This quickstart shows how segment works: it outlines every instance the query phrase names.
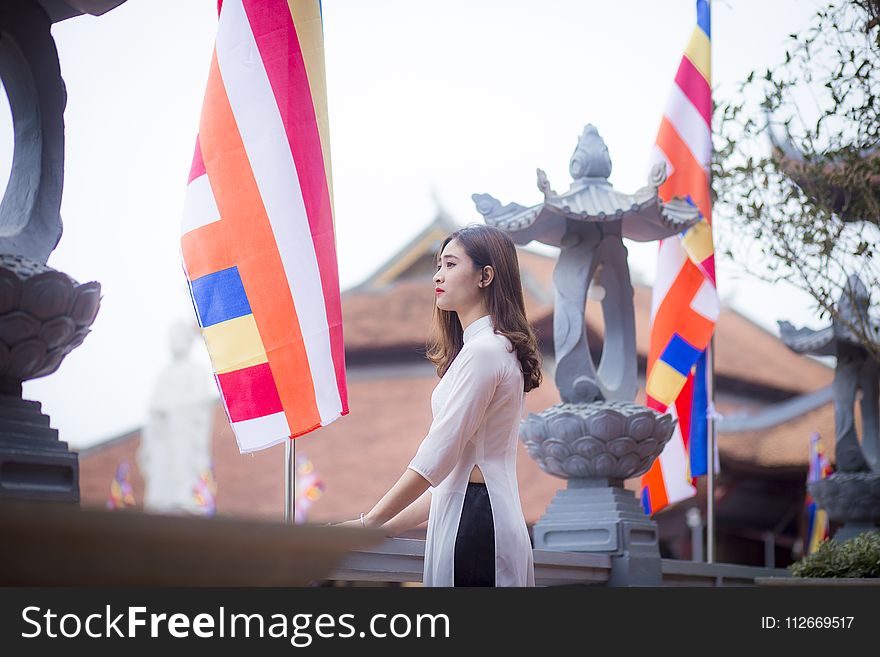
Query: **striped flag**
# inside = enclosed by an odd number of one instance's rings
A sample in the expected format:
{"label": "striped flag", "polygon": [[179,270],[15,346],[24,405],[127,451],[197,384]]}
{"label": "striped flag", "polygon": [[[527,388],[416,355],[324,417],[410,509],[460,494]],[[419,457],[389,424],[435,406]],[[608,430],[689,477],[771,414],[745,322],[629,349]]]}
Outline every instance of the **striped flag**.
{"label": "striped flag", "polygon": [[652,156],[653,162],[666,162],[668,178],[658,191],[665,202],[675,197],[685,198],[700,211],[701,221],[681,234],[661,241],[653,293],[646,389],[648,406],[662,412],[669,412],[678,419],[675,433],[651,469],[642,479],[642,503],[647,514],[696,494],[693,477],[706,474],[708,404],[706,354],[719,312],[719,302],[715,285],[714,250],[712,235],[709,171],[712,151],[711,135],[710,14],[707,0],[696,0],[697,23],[678,69],[660,126]]}
{"label": "striped flag", "polygon": [[296,458],[296,487],[294,518],[294,523],[306,523],[308,510],[323,494],[325,490],[325,484],[320,478],[311,460],[304,456],[300,455]]}
{"label": "striped flag", "polygon": [[118,464],[115,475],[110,487],[110,494],[105,505],[107,509],[112,510],[122,509],[136,506],[133,489],[130,479],[131,466],[127,461],[123,461]]}
{"label": "striped flag", "polygon": [[[807,513],[806,539],[804,543],[804,554],[809,555],[816,551],[821,543],[829,537],[829,522],[826,512],[818,506],[807,489],[805,504]],[[825,456],[824,451],[820,443],[820,437],[818,433],[814,433],[810,440],[810,454],[807,481],[809,483],[822,480],[831,474],[832,470],[829,462]]]}
{"label": "striped flag", "polygon": [[322,427],[348,412],[341,306],[333,220],[322,25],[318,0],[225,0],[222,5],[185,203],[181,243],[183,267],[228,418],[242,453],[263,449]]}

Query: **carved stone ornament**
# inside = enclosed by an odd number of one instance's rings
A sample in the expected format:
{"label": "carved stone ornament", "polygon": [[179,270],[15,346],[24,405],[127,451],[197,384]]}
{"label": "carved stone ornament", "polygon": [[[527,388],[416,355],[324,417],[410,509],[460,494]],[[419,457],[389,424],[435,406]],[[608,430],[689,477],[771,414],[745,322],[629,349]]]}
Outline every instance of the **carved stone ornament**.
{"label": "carved stone ornament", "polygon": [[[851,326],[859,326],[875,340],[880,333],[880,327],[870,317],[870,295],[868,289],[857,276],[850,276],[837,303],[837,315],[830,326],[819,330],[796,328],[788,322],[779,321],[780,337],[789,348],[798,353],[836,357],[835,375],[832,387],[834,398],[836,472],[827,478],[807,485],[811,494],[832,520],[844,523],[834,536],[835,540],[845,540],[880,525],[880,364],[860,343]],[[855,411],[857,402],[861,413],[861,441],[857,433]]]}
{"label": "carved stone ornament", "polygon": [[[836,308],[838,317],[833,320],[831,326],[818,330],[803,328],[797,329],[788,322],[779,321],[780,339],[792,350],[798,353],[820,356],[835,355],[836,359],[835,375],[833,384],[835,413],[835,454],[838,471],[880,473],[880,363],[862,346],[850,326],[860,326],[876,339],[880,334],[880,328],[869,316],[870,296],[868,289],[857,276],[851,276],[842,292]],[[855,406],[858,401],[862,422],[862,440],[858,437],[855,420]]]}
{"label": "carved stone ornament", "polygon": [[22,382],[55,373],[66,355],[84,340],[100,306],[100,284],[93,282],[82,284],[45,264],[62,236],[61,206],[64,170],[64,112],[67,96],[51,28],[53,23],[86,13],[100,16],[125,0],[3,0],[0,4],[0,79],[11,110],[14,145],[9,179],[0,202],[0,497],[78,502],[78,458],[58,436],[37,402],[22,400]]}
{"label": "carved stone ornament", "polygon": [[57,370],[65,356],[84,340],[96,316],[100,303],[100,285],[95,282],[80,284],[65,274],[22,255],[0,255],[0,497],[75,502],[79,500],[78,460],[76,453],[70,452],[67,443],[58,439],[58,431],[50,426],[50,418],[41,412],[41,403],[22,399],[22,381],[45,376]]}
{"label": "carved stone ornament", "polygon": [[100,283],[91,282],[80,285],[67,275],[23,256],[15,255],[0,255],[0,380],[7,382],[20,382],[49,375],[57,370],[65,356],[82,342],[89,331],[100,306]]}
{"label": "carved stone ornament", "polygon": [[[611,161],[606,145],[594,126],[586,125],[571,159],[569,169],[573,179],[568,191],[560,194],[553,190],[543,171],[538,168],[538,187],[544,195],[543,202],[530,208],[514,203],[504,205],[489,194],[473,194],[472,198],[487,224],[507,231],[515,243],[523,245],[535,240],[561,249],[553,276],[555,291],[554,316],[554,341],[557,366],[555,378],[563,402],[579,403],[605,399],[631,401],[637,392],[637,371],[633,293],[622,236],[638,241],[659,240],[679,233],[701,220],[698,210],[683,199],[675,198],[663,203],[657,189],[666,179],[665,163],[653,167],[648,185],[631,194],[617,192],[607,179],[611,172]],[[593,363],[586,332],[584,315],[588,289],[594,278],[608,291],[601,302],[605,325],[605,340],[599,365]]]}
{"label": "carved stone ornament", "polygon": [[669,415],[661,415],[643,406],[627,402],[595,402],[588,404],[558,404],[538,414],[530,413],[521,425],[521,437],[530,455],[546,473],[566,479],[589,478],[606,478],[623,480],[645,474],[673,434],[674,422]]}

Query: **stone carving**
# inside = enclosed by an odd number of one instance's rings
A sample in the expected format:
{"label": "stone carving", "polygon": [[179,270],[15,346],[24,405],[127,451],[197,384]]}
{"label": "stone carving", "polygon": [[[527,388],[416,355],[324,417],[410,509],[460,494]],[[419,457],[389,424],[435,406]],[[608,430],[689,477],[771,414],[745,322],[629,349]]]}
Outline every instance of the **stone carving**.
{"label": "stone carving", "polygon": [[[556,383],[564,402],[584,403],[602,399],[632,400],[637,392],[636,376],[637,370],[632,287],[622,237],[640,241],[658,240],[681,232],[699,221],[698,209],[681,199],[662,203],[657,189],[666,179],[665,164],[658,164],[652,170],[649,184],[630,195],[616,191],[607,179],[611,172],[611,162],[607,147],[594,126],[587,124],[570,161],[570,170],[573,180],[569,190],[561,195],[553,191],[543,171],[538,168],[538,186],[544,195],[544,202],[530,208],[513,203],[505,205],[488,194],[474,194],[472,198],[487,224],[506,230],[516,243],[523,245],[535,240],[561,248],[555,271],[554,340],[556,360]],[[605,323],[605,337],[600,364],[596,367],[590,353],[584,321],[584,312],[588,289],[601,267],[598,280],[607,292],[601,302]]]}
{"label": "stone carving", "polygon": [[4,390],[19,394],[21,381],[47,376],[57,370],[65,356],[82,342],[89,332],[100,305],[100,285],[94,282],[79,284],[68,276],[45,265],[22,256],[0,255],[0,379]]}
{"label": "stone carving", "polygon": [[538,415],[531,413],[521,426],[521,437],[531,457],[535,459],[544,471],[565,478],[606,478],[622,480],[644,474],[659,455],[672,433],[674,422],[668,414],[661,416],[643,406],[628,402],[595,402],[587,404],[559,404]]}
{"label": "stone carving", "polygon": [[[835,409],[835,450],[837,469],[844,472],[880,471],[880,365],[861,345],[847,324],[867,325],[869,331],[880,334],[880,326],[872,325],[868,313],[870,298],[867,288],[858,277],[851,275],[837,305],[839,318],[835,318],[830,326],[818,331],[806,328],[795,329],[789,322],[779,322],[781,340],[796,353],[837,357],[834,383]],[[863,426],[861,445],[856,431],[854,409],[860,389],[862,393],[860,403]]]}
{"label": "stone carving", "polygon": [[0,9],[0,24],[5,35],[0,41],[0,73],[7,95],[13,120],[14,142],[13,166],[0,209],[0,253],[20,254],[44,264],[59,240],[62,232],[60,213],[63,179],[64,155],[64,132],[63,113],[66,103],[66,95],[54,41],[50,32],[51,22],[45,11],[35,1],[13,0]]}
{"label": "stone carving", "polygon": [[[873,323],[869,315],[870,295],[864,283],[856,276],[850,276],[836,307],[837,315],[829,327],[819,330],[804,328],[797,329],[788,322],[779,322],[781,340],[796,353],[826,356],[833,355],[837,358],[833,385],[835,420],[835,451],[837,472],[825,479],[809,484],[809,490],[820,506],[826,510],[831,518],[846,523],[835,535],[835,539],[844,540],[875,526],[880,518],[880,363],[861,345],[849,326],[856,325],[865,328],[869,334],[880,335],[880,325]],[[855,407],[858,400],[861,412],[862,438],[860,442],[855,421]]]}
{"label": "stone carving", "polygon": [[78,461],[49,425],[49,418],[40,412],[40,403],[22,400],[21,382],[53,373],[67,354],[84,340],[100,306],[100,284],[93,282],[80,285],[66,275],[45,265],[63,233],[60,215],[64,166],[64,111],[67,96],[51,31],[52,23],[87,12],[99,16],[125,0],[91,0],[87,2],[31,0],[4,0],[0,5],[0,76],[9,102],[13,123],[14,146],[10,177],[0,205],[0,496],[78,501]]}
{"label": "stone carving", "polygon": [[[58,437],[58,431],[49,427],[49,417],[41,413],[39,403],[22,399],[22,382],[50,374],[57,370],[65,356],[81,343],[90,330],[100,305],[100,285],[94,282],[79,284],[65,274],[24,256],[0,255],[0,497],[17,497],[75,501],[79,499],[77,458]],[[37,467],[40,477],[22,475],[31,466]]]}
{"label": "stone carving", "polygon": [[[662,203],[657,190],[666,178],[665,164],[653,167],[648,185],[629,195],[616,191],[608,181],[612,166],[608,149],[594,126],[586,125],[568,165],[573,181],[567,193],[556,193],[542,170],[537,169],[538,187],[545,199],[531,208],[514,203],[504,204],[486,193],[471,196],[487,224],[506,230],[516,244],[524,245],[533,240],[561,248],[554,274],[554,345],[556,361],[555,381],[563,402],[537,414],[531,413],[521,424],[520,435],[529,452],[545,472],[568,480],[567,488],[558,492],[545,514],[534,527],[535,548],[602,552],[612,555],[612,584],[660,584],[660,560],[656,523],[646,517],[634,495],[623,488],[624,480],[646,473],[672,435],[675,426],[672,417],[633,403],[638,388],[633,295],[623,237],[641,241],[658,240],[677,234],[699,221],[699,211],[681,198]],[[601,301],[605,330],[600,364],[595,364],[589,347],[584,313],[591,283],[604,289]]]}

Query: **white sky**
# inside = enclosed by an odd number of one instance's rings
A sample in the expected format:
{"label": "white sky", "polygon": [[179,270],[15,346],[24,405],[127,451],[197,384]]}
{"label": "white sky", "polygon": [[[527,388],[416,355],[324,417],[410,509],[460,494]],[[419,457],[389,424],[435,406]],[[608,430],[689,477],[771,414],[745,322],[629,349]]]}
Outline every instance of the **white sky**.
{"label": "white sky", "polygon": [[[694,0],[635,1],[516,0],[323,0],[339,273],[343,290],[361,281],[431,221],[435,212],[433,193],[462,224],[481,220],[469,197],[479,191],[528,206],[539,201],[534,169],[543,167],[557,191],[569,187],[568,160],[585,123],[595,124],[608,145],[614,166],[610,182],[627,193],[645,184],[648,157],[674,75],[695,21]],[[48,263],[81,281],[100,281],[104,299],[90,337],[67,357],[57,374],[24,384],[25,398],[38,400],[71,446],[83,447],[141,425],[158,371],[170,360],[167,332],[174,320],[194,318],[179,260],[179,222],[216,27],[216,0],[131,0],[100,18],[82,16],[53,26],[67,92],[65,189],[62,207],[64,235]],[[763,68],[782,60],[787,34],[805,28],[819,0],[716,0],[713,4],[713,84],[716,100],[730,96],[752,68]],[[732,273],[723,259],[718,263],[721,298],[773,331],[777,318],[815,325],[808,298],[785,286],[769,286]],[[652,281],[657,244],[630,245],[630,266],[638,280]],[[7,179],[12,149],[8,106],[0,101],[0,185]],[[205,349],[197,342],[196,351],[210,377]]]}

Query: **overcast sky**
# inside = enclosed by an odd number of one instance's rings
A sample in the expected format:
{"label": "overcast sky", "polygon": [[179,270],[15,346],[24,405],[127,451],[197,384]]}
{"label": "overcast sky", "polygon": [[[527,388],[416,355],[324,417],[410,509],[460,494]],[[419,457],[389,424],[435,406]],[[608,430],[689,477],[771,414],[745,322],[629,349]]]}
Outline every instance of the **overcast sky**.
{"label": "overcast sky", "polygon": [[[535,167],[543,168],[557,191],[569,187],[568,161],[585,123],[594,123],[607,143],[613,163],[612,184],[628,193],[646,184],[647,162],[670,86],[696,18],[693,0],[636,1],[516,0],[323,0],[339,273],[343,290],[360,282],[434,218],[436,197],[461,224],[481,220],[469,197],[474,192],[489,192],[505,203],[536,204]],[[52,376],[24,384],[25,398],[39,400],[64,439],[79,448],[141,426],[158,372],[170,359],[167,332],[174,320],[194,318],[179,260],[179,222],[216,27],[216,0],[130,0],[104,16],[73,18],[52,27],[67,88],[65,186],[62,207],[64,234],[48,263],[81,281],[98,280],[103,286],[103,304],[91,334]],[[716,100],[732,95],[750,70],[781,61],[789,34],[806,26],[819,1],[717,0],[712,3],[713,85]],[[778,318],[814,324],[809,299],[786,286],[768,286],[741,275],[722,259],[718,267],[721,298],[772,331]],[[652,281],[657,244],[630,245],[630,265],[637,280]],[[5,100],[0,103],[0,183],[5,186],[11,159],[11,121]],[[198,342],[194,351],[211,377],[204,345]]]}

